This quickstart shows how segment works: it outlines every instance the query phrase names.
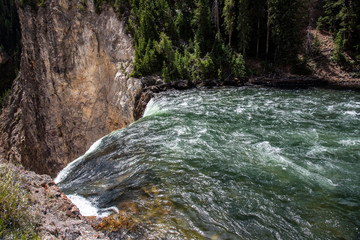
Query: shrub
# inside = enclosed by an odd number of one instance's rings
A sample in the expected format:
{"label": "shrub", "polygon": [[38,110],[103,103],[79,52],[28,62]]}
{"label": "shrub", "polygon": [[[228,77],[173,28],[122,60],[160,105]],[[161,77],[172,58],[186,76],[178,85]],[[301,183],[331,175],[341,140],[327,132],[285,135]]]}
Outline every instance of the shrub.
{"label": "shrub", "polygon": [[343,37],[343,32],[341,31],[339,31],[336,36],[335,39],[335,46],[334,51],[331,57],[329,58],[333,61],[337,63],[342,64],[342,65],[347,63],[347,61],[344,54],[343,53],[344,49],[345,41]]}
{"label": "shrub", "polygon": [[201,63],[200,70],[201,68],[202,79],[207,79],[216,77],[215,67],[212,58],[208,55],[210,54],[206,54],[206,55],[202,60],[201,58]]}
{"label": "shrub", "polygon": [[235,77],[244,77],[245,75],[245,61],[242,55],[234,53],[232,59],[232,70]]}
{"label": "shrub", "polygon": [[39,239],[38,235],[36,232],[36,222],[32,211],[33,207],[30,206],[29,199],[29,193],[24,189],[22,179],[16,168],[8,165],[0,164],[0,239]]}
{"label": "shrub", "polygon": [[313,47],[312,52],[315,56],[319,56],[321,53],[321,44],[319,40],[317,35],[315,35],[313,43]]}

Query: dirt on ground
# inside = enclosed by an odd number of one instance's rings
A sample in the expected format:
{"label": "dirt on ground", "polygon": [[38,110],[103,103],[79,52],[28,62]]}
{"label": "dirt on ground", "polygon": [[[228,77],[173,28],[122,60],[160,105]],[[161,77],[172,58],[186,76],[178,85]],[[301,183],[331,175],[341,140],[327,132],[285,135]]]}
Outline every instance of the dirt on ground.
{"label": "dirt on ground", "polygon": [[[337,62],[334,60],[335,46],[334,39],[330,33],[325,32],[314,29],[308,29],[306,36],[306,43],[302,51],[299,55],[299,63],[294,65],[289,64],[275,65],[271,63],[262,62],[257,59],[247,59],[246,64],[252,76],[249,78],[249,82],[268,86],[275,86],[284,81],[288,82],[288,86],[296,88],[302,82],[301,86],[327,86],[332,88],[351,89],[360,89],[360,61],[357,61],[346,52],[342,52],[344,62]],[[318,79],[318,84],[314,84]]]}
{"label": "dirt on ground", "polygon": [[343,86],[360,86],[360,64],[354,60],[345,52],[343,53],[346,59],[346,63],[342,64],[336,62],[332,59],[335,49],[335,44],[333,38],[329,33],[316,30],[308,30],[308,35],[311,41],[311,46],[312,56],[308,60],[308,65],[313,72],[314,76],[328,80],[331,84],[336,85]]}

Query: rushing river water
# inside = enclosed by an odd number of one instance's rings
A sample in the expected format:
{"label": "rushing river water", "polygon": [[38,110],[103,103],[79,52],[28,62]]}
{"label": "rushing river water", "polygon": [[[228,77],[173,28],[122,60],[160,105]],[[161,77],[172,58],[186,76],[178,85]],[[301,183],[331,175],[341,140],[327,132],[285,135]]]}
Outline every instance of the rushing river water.
{"label": "rushing river water", "polygon": [[56,179],[60,188],[77,204],[84,215],[102,215],[131,209],[133,215],[147,227],[147,238],[154,239],[164,238],[169,239],[359,239],[360,217],[360,96],[358,92],[311,89],[307,90],[284,90],[246,87],[237,89],[197,90],[182,92],[168,92],[150,101],[143,118],[126,128],[114,132],[96,142],[88,152],[64,169]]}

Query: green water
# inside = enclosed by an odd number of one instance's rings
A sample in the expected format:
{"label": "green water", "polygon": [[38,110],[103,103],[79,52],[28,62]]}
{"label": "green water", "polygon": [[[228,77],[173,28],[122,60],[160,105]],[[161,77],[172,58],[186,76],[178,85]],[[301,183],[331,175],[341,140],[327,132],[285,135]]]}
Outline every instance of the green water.
{"label": "green water", "polygon": [[[108,207],[115,207],[120,210],[128,210],[130,202],[136,210],[131,213],[144,225],[144,238],[151,239],[360,239],[360,95],[356,92],[312,89],[308,90],[284,90],[260,88],[240,88],[236,89],[197,90],[183,92],[167,92],[152,100],[149,104],[144,117],[127,128],[112,133],[97,142],[90,151],[64,170],[58,178],[60,188],[68,195],[84,197],[96,209],[95,213],[99,215],[113,211]],[[87,205],[79,202],[80,208],[86,209]]]}

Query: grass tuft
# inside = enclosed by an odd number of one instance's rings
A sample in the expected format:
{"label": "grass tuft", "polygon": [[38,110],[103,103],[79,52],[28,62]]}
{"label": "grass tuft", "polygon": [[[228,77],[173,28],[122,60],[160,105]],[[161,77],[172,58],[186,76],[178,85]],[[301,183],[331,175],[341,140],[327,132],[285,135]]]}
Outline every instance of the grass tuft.
{"label": "grass tuft", "polygon": [[40,239],[36,231],[37,230],[36,221],[34,214],[34,208],[29,201],[29,192],[25,189],[23,180],[18,169],[14,166],[0,163],[0,239]]}

